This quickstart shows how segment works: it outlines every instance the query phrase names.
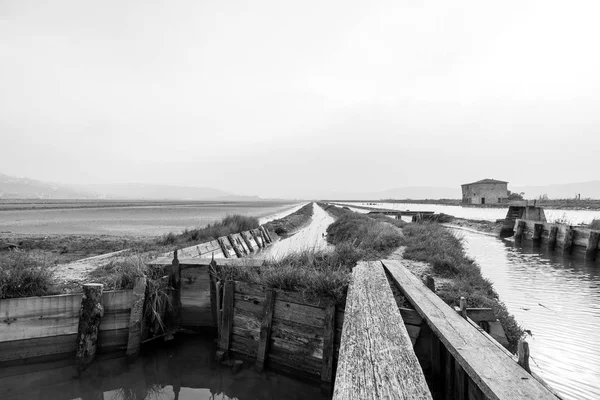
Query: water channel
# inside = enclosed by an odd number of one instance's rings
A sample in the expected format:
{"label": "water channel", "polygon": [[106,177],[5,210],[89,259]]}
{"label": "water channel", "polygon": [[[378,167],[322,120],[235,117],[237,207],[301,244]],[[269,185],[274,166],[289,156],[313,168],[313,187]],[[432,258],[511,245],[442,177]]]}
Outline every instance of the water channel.
{"label": "water channel", "polygon": [[573,255],[564,257],[557,251],[549,252],[539,248],[534,248],[532,242],[526,241],[521,245],[514,242],[464,230],[453,230],[456,234],[463,237],[465,249],[470,257],[474,258],[481,267],[483,275],[492,281],[501,299],[523,327],[532,333],[528,338],[532,359],[531,368],[541,376],[566,399],[600,399],[600,260],[593,262],[584,262],[583,250],[576,250]]}

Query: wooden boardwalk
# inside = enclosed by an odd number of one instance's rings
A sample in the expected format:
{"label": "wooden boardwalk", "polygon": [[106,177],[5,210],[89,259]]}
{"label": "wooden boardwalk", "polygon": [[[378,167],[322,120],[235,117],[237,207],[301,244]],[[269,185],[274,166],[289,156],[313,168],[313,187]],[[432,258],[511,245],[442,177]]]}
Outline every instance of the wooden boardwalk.
{"label": "wooden boardwalk", "polygon": [[374,399],[432,399],[419,363],[413,349],[412,344],[384,272],[381,262],[361,262],[353,269],[353,279],[347,299],[333,400]]}
{"label": "wooden boardwalk", "polygon": [[540,399],[557,400],[556,396],[527,372],[505,352],[474,327],[428,288],[398,261],[383,260],[383,264],[395,283],[407,299],[416,309],[434,334],[431,341],[432,380],[445,399],[500,399],[504,400],[529,399]]}

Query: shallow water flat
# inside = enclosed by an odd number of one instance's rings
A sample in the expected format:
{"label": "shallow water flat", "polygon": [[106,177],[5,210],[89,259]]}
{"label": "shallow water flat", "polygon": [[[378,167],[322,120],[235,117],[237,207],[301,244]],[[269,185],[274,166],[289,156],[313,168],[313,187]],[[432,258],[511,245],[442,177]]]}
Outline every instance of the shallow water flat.
{"label": "shallow water flat", "polygon": [[204,226],[219,220],[227,215],[236,214],[265,218],[292,208],[295,204],[291,202],[270,201],[258,202],[140,202],[93,202],[46,203],[19,203],[16,208],[11,204],[4,202],[0,204],[0,234],[88,234],[152,236],[173,232],[179,232],[184,229]]}

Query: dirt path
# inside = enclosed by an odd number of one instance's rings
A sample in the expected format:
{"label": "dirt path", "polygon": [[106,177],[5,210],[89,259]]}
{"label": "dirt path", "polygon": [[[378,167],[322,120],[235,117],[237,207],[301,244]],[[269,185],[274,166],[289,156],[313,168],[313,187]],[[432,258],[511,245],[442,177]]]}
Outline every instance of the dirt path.
{"label": "dirt path", "polygon": [[304,250],[323,250],[331,247],[327,242],[325,236],[327,227],[335,220],[325,211],[315,203],[313,205],[313,215],[310,224],[292,236],[275,243],[257,256],[261,258],[278,259],[282,258],[291,253]]}

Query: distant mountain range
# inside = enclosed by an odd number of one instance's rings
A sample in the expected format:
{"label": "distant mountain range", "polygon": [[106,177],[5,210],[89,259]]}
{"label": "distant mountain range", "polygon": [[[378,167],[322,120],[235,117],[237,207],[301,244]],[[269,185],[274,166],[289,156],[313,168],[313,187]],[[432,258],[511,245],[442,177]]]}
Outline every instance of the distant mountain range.
{"label": "distant mountain range", "polygon": [[256,196],[241,196],[212,188],[133,183],[129,184],[68,185],[51,183],[25,178],[21,178],[0,174],[0,199],[87,199],[158,200],[202,200],[255,201],[261,199]]}

